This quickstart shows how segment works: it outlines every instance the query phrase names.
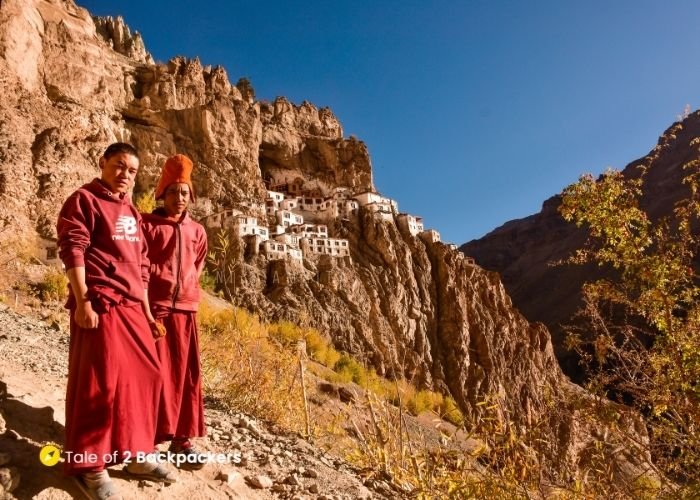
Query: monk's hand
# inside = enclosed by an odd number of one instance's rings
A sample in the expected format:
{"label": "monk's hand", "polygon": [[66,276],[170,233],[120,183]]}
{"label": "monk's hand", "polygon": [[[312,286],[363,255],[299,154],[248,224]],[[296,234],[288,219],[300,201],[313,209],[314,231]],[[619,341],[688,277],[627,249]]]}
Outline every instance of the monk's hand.
{"label": "monk's hand", "polygon": [[87,300],[82,302],[78,302],[74,316],[74,318],[79,327],[86,329],[94,329],[98,328],[99,316],[93,309],[90,301]]}
{"label": "monk's hand", "polygon": [[154,320],[149,323],[151,330],[153,336],[156,341],[165,336],[167,332],[166,328],[160,320]]}

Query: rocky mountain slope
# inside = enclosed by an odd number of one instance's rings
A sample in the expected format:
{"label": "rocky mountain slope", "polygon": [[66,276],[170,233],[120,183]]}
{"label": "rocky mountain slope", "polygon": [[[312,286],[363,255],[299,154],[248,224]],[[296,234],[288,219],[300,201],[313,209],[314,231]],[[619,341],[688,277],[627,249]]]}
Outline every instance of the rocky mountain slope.
{"label": "rocky mountain slope", "polygon": [[[281,432],[243,414],[229,414],[208,404],[205,413],[210,438],[197,440],[198,449],[215,454],[240,453],[240,463],[210,463],[200,471],[177,470],[178,482],[169,486],[145,481],[131,480],[116,466],[110,473],[125,498],[210,499],[231,499],[313,498],[318,500],[375,499],[397,497],[383,481],[364,481],[353,467],[343,461],[318,449],[296,436]],[[0,459],[0,498],[6,498],[4,493],[12,493],[11,498],[56,500],[82,497],[74,483],[63,476],[61,464],[51,467],[45,466],[37,459],[40,449],[48,443],[63,444],[65,389],[68,354],[68,333],[43,321],[16,312],[0,303]],[[368,489],[363,482],[375,489]]]}
{"label": "rocky mountain slope", "polygon": [[[139,194],[153,187],[164,158],[180,152],[194,159],[198,201],[192,212],[202,218],[233,209],[262,219],[269,176],[281,174],[331,189],[345,187],[356,193],[373,189],[371,163],[367,148],[360,140],[343,138],[342,129],[332,112],[307,103],[297,106],[280,97],[272,103],[256,101],[251,84],[243,79],[233,86],[222,67],[203,67],[198,60],[174,59],[166,63],[153,63],[140,37],[130,32],[121,19],[94,20],[70,0],[4,0],[0,6],[0,170],[0,226],[6,245],[0,249],[11,253],[13,241],[25,238],[48,247],[54,235],[54,221],[64,197],[97,174],[97,161],[105,146],[116,140],[130,141],[141,150],[141,166],[135,191]],[[474,265],[459,252],[426,233],[419,237],[398,226],[395,219],[361,208],[348,217],[325,219],[330,235],[349,240],[350,256],[306,259],[301,266],[286,260],[270,260],[254,251],[236,263],[233,282],[236,302],[267,318],[304,320],[329,336],[334,344],[373,365],[381,375],[405,376],[419,385],[449,392],[467,415],[483,411],[486,398],[494,404],[502,421],[522,428],[544,419],[553,401],[565,401],[581,391],[564,377],[555,358],[548,330],[541,324],[529,323],[514,307],[497,275]],[[564,407],[546,429],[553,460],[575,465],[595,437],[579,420],[579,408]]]}
{"label": "rocky mountain slope", "polygon": [[[481,238],[464,244],[459,250],[472,257],[484,268],[498,272],[516,307],[530,320],[544,323],[552,333],[554,348],[565,372],[576,379],[582,378],[576,358],[564,348],[565,333],[562,325],[569,324],[581,303],[580,289],[583,283],[602,276],[602,271],[593,266],[552,265],[566,258],[586,243],[587,233],[564,221],[558,211],[561,197],[555,196],[544,202],[541,212],[522,219],[510,221]],[[697,148],[690,143],[700,135],[700,112],[695,112],[666,130],[660,137],[657,145],[645,156],[627,165],[624,170],[626,177],[637,178],[640,174],[639,166],[647,169],[641,206],[654,219],[671,214],[674,204],[688,194],[688,187],[681,182],[686,173],[682,167],[697,158]]]}

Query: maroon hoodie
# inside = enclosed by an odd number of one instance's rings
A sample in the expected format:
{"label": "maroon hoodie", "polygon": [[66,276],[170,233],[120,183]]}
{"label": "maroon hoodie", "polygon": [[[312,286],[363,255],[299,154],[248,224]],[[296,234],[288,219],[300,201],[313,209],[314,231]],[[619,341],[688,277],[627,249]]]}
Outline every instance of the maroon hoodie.
{"label": "maroon hoodie", "polygon": [[187,211],[178,223],[165,218],[165,210],[158,209],[151,214],[143,214],[143,226],[148,248],[151,274],[149,288],[149,302],[155,310],[166,308],[187,311],[197,311],[200,296],[199,279],[204,266],[207,253],[207,237],[203,226],[192,220]]}
{"label": "maroon hoodie", "polygon": [[[59,255],[67,269],[84,266],[89,297],[94,298],[102,297],[118,304],[124,298],[142,301],[149,280],[147,250],[142,232],[140,215],[127,197],[114,193],[98,178],[80,188],[67,199],[60,212],[57,226]],[[73,301],[69,300],[69,308],[73,305]]]}

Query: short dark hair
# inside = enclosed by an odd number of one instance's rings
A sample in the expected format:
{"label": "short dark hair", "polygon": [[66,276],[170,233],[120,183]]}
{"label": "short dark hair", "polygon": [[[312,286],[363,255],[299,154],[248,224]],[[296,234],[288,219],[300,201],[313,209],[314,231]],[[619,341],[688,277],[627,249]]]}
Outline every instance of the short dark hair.
{"label": "short dark hair", "polygon": [[136,148],[130,144],[121,142],[117,142],[112,144],[108,146],[103,155],[106,160],[117,154],[122,153],[133,155],[134,157],[138,158],[138,152]]}

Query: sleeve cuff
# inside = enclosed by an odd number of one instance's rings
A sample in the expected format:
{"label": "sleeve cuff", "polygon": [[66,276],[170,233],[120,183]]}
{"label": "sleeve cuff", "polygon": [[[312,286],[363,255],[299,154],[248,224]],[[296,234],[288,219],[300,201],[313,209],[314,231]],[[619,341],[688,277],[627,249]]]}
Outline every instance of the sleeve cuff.
{"label": "sleeve cuff", "polygon": [[82,253],[70,253],[72,254],[65,255],[62,259],[65,266],[66,270],[71,269],[77,267],[85,267],[84,256]]}

